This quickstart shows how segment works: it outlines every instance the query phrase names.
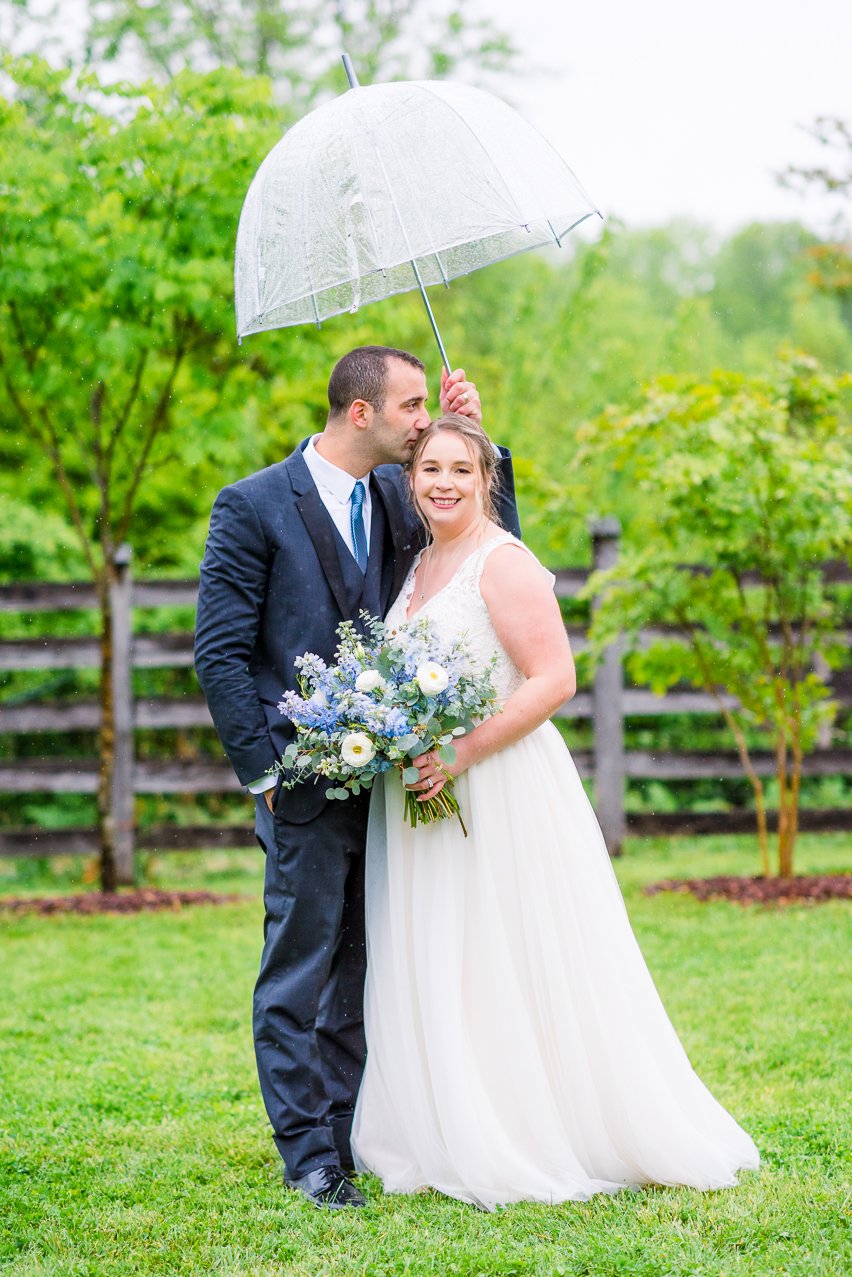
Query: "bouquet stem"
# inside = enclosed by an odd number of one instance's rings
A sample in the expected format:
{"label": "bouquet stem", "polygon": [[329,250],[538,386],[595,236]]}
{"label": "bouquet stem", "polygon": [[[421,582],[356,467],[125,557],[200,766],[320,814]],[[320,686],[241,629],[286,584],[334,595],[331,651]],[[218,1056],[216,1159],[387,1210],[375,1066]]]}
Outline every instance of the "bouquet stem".
{"label": "bouquet stem", "polygon": [[413,790],[404,789],[405,801],[404,814],[413,829],[419,823],[426,824],[449,817],[456,816],[461,826],[464,836],[468,838],[468,832],[461,814],[460,806],[451,786],[449,779],[436,796],[423,802],[419,802]]}

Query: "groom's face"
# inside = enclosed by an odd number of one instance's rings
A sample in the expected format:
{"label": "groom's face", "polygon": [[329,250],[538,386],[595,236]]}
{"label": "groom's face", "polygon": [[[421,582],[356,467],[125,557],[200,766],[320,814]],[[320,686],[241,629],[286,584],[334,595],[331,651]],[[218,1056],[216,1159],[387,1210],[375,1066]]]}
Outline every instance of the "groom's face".
{"label": "groom's face", "polygon": [[431,423],[426,409],[427,389],[425,374],[421,370],[399,359],[389,359],[387,365],[387,386],[384,404],[379,411],[374,412],[370,426],[370,439],[374,465],[408,462],[420,432]]}

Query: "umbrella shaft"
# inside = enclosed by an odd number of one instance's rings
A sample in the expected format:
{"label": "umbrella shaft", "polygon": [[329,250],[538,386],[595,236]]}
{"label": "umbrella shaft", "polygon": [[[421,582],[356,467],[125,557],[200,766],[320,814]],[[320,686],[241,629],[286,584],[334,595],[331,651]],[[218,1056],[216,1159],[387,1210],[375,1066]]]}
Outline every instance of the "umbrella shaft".
{"label": "umbrella shaft", "polygon": [[426,310],[439,350],[443,363],[449,374],[452,368],[437,325],[416,260],[412,259],[411,263]]}
{"label": "umbrella shaft", "polygon": [[348,54],[345,51],[341,56],[345,72],[349,82],[350,88],[360,87],[360,83],[351,60]]}
{"label": "umbrella shaft", "polygon": [[[448,372],[452,370],[425,288],[416,260],[412,258],[411,263],[414,273],[439,350],[443,362]],[[351,88],[360,87],[359,81],[348,53],[343,52],[341,56],[343,65]],[[385,177],[397,217],[404,234],[405,229],[380,153],[376,147],[378,159]],[[445,276],[445,283],[448,283]]]}

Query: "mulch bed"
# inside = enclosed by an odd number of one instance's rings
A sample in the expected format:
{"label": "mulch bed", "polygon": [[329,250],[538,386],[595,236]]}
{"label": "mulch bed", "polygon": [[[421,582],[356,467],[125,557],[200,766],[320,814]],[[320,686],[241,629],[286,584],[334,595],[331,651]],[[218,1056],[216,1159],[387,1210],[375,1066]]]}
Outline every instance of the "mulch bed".
{"label": "mulch bed", "polygon": [[[772,904],[815,903],[827,900],[852,898],[852,874],[837,874],[774,878],[727,876],[688,880],[674,879],[651,884],[643,889],[645,895],[651,896],[667,892],[689,893],[701,901],[725,899],[744,904]],[[217,905],[239,902],[243,896],[205,891],[170,891],[148,888],[114,893],[91,892],[56,897],[0,898],[0,911],[33,913],[44,916],[60,914],[91,915],[107,913],[122,914],[168,910],[177,911],[196,905]]]}
{"label": "mulch bed", "polygon": [[837,874],[776,878],[725,876],[687,880],[667,880],[644,887],[644,894],[651,896],[665,892],[689,893],[701,901],[725,899],[746,905],[757,904],[788,904],[815,903],[833,899],[847,899],[852,897],[852,874]]}
{"label": "mulch bed", "polygon": [[238,895],[217,893],[206,891],[171,891],[148,888],[111,893],[95,892],[55,897],[29,898],[0,898],[0,909],[16,913],[34,913],[45,916],[59,914],[93,915],[106,913],[121,914],[168,910],[178,912],[186,907],[202,904],[218,905],[236,902],[245,898]]}

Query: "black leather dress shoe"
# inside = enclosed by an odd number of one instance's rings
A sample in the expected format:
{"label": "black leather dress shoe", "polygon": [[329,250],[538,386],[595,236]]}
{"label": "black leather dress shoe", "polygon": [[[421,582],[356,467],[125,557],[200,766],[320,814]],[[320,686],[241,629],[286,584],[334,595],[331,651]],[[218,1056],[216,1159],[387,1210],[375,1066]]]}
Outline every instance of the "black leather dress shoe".
{"label": "black leather dress shoe", "polygon": [[339,1165],[326,1165],[318,1168],[297,1179],[292,1179],[285,1176],[285,1183],[290,1187],[299,1191],[310,1201],[319,1206],[330,1209],[341,1209],[345,1207],[362,1207],[367,1204],[365,1198],[346,1176]]}

